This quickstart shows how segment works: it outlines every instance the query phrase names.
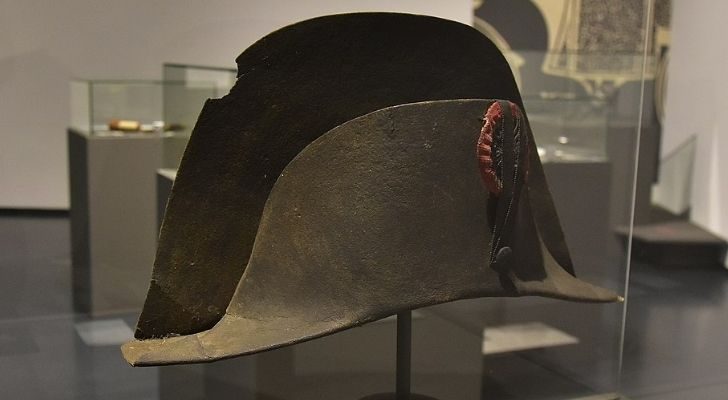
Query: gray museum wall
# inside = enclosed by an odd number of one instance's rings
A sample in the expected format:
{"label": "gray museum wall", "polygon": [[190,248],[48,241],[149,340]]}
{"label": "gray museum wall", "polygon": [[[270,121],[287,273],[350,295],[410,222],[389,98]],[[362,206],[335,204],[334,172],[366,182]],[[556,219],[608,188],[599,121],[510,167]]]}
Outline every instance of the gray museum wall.
{"label": "gray museum wall", "polygon": [[668,76],[664,132],[661,151],[665,157],[693,137],[697,138],[690,193],[691,221],[725,238],[728,236],[728,159],[725,155],[728,151],[728,81],[725,77],[725,70],[728,63],[728,43],[725,39],[728,29],[724,20],[728,12],[728,2],[718,0],[693,2],[679,1],[674,2],[672,43]]}
{"label": "gray museum wall", "polygon": [[234,57],[258,38],[273,30],[296,21],[321,15],[357,11],[392,11],[434,15],[470,24],[472,16],[472,0],[439,1],[435,0],[360,1],[350,0],[297,2],[292,0],[220,0],[203,2],[82,0],[55,1],[37,0],[2,0],[0,6],[0,145],[0,208],[26,208],[65,209],[69,207],[67,156],[65,130],[69,122],[69,82],[71,78],[108,79],[160,79],[163,62],[171,62],[234,67]]}

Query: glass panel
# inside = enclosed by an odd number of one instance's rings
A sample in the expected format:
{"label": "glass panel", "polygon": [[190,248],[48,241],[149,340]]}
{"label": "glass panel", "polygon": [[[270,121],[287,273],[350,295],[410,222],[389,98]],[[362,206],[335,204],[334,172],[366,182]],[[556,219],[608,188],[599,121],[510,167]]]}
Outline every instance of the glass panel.
{"label": "glass panel", "polygon": [[[636,159],[640,133],[655,127],[641,125],[643,82],[654,80],[658,45],[649,33],[651,1],[613,1],[571,0],[561,1],[535,0],[514,5],[511,12],[485,3],[475,9],[474,26],[493,40],[504,53],[516,77],[578,277],[625,294],[630,263],[627,246],[633,211],[633,200],[649,205],[649,191],[633,191],[637,172]],[[625,304],[582,304],[538,298],[487,299],[443,305],[435,309],[438,314],[470,328],[473,335],[480,334],[484,337],[482,399],[619,399]],[[517,19],[531,30],[517,30],[511,24]],[[654,148],[640,149],[640,154],[646,161]],[[651,178],[639,176],[640,182],[648,185]],[[652,147],[660,141],[646,141]]]}
{"label": "glass panel", "polygon": [[543,92],[540,96],[524,97],[524,103],[527,110],[532,128],[538,134],[537,141],[539,154],[543,162],[572,162],[605,161],[607,157],[606,148],[608,105],[603,99],[584,97],[578,98],[572,93],[565,93],[565,98],[559,98],[557,93],[553,97]]}

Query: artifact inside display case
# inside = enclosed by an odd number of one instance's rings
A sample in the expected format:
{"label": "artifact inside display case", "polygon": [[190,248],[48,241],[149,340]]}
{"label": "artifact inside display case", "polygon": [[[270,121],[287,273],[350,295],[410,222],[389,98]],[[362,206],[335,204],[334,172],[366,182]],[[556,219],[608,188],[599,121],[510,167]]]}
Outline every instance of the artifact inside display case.
{"label": "artifact inside display case", "polygon": [[186,82],[142,80],[73,80],[70,87],[71,99],[71,128],[79,132],[104,136],[121,136],[133,134],[151,134],[168,135],[185,130],[194,121],[186,122],[175,116],[165,120],[164,93],[173,87],[179,98],[195,104],[198,112],[205,99],[215,96],[217,92],[212,82],[195,82],[194,86]]}
{"label": "artifact inside display case", "polygon": [[155,132],[172,132],[181,130],[185,127],[180,124],[165,124],[164,121],[154,121],[150,124],[144,124],[139,121],[129,120],[111,119],[106,127],[108,131],[129,132],[154,133]]}
{"label": "artifact inside display case", "polygon": [[317,18],[286,27],[263,38],[238,57],[238,80],[229,95],[206,103],[194,129],[167,205],[149,293],[133,340],[122,347],[126,361],[138,366],[206,362],[264,351],[320,337],[411,309],[468,298],[535,295],[584,302],[620,302],[619,295],[577,279],[518,89],[504,56],[487,38],[469,26],[432,17],[382,13],[360,13]]}

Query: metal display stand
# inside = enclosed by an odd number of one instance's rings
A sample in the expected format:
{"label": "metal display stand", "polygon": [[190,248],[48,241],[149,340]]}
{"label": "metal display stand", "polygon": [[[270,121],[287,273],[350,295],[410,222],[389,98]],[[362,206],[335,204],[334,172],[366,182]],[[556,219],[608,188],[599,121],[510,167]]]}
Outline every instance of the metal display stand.
{"label": "metal display stand", "polygon": [[423,395],[411,393],[411,373],[412,323],[412,311],[406,311],[397,314],[397,329],[396,340],[397,344],[396,355],[396,392],[371,395],[363,398],[360,400],[437,400],[435,398]]}

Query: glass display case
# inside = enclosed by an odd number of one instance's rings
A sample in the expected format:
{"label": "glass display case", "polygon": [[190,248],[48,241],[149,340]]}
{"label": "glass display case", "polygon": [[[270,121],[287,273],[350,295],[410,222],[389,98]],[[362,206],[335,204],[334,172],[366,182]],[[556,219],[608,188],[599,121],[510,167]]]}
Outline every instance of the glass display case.
{"label": "glass display case", "polygon": [[[492,40],[506,56],[520,90],[578,276],[622,293],[627,299],[624,304],[587,305],[533,298],[514,300],[473,300],[470,312],[455,304],[440,306],[452,318],[461,313],[460,325],[484,330],[482,399],[622,399],[624,390],[622,377],[632,355],[623,352],[631,259],[626,247],[622,247],[618,236],[649,204],[649,187],[654,176],[650,160],[660,140],[653,140],[659,133],[651,113],[651,91],[660,51],[665,44],[662,37],[652,36],[654,5],[652,1],[623,2],[579,0],[551,1],[534,0],[505,11],[499,4],[477,3],[474,12],[474,26]],[[512,29],[515,19],[529,30]]]}
{"label": "glass display case", "polygon": [[[187,114],[167,112],[170,108],[165,106],[165,101],[172,93],[176,96],[174,103],[185,111],[181,104],[194,104],[198,109],[205,98],[215,97],[217,91],[214,82],[197,82],[193,85],[186,81],[156,80],[73,80],[70,85],[71,106],[70,127],[75,130],[93,135],[115,136],[124,135],[153,134],[171,135],[175,132],[183,132],[189,129],[189,118],[182,118]],[[196,113],[192,118],[196,118]]]}
{"label": "glass display case", "polygon": [[[96,315],[80,312],[65,302],[36,318],[6,321],[14,358],[6,357],[7,382],[24,398],[61,398],[232,399],[357,399],[379,392],[392,392],[395,386],[396,320],[390,317],[329,336],[254,355],[205,364],[130,368],[121,356],[119,346],[132,338],[140,307]],[[493,19],[475,20],[475,27],[484,31],[507,57],[517,81],[578,278],[612,290],[628,299],[630,260],[616,233],[618,227],[631,226],[635,200],[640,201],[635,186],[643,111],[640,98],[651,77],[651,53],[631,53],[623,63],[608,57],[609,73],[593,73],[595,63],[584,53],[572,59],[560,51],[554,58],[553,38],[542,41],[540,50],[516,47],[517,41]],[[443,400],[611,400],[623,398],[620,380],[624,364],[624,338],[627,303],[585,304],[537,297],[467,299],[412,311],[412,391]],[[71,127],[91,138],[161,137],[161,163],[157,144],[153,168],[142,164],[137,150],[124,155],[110,146],[85,169],[116,173],[102,192],[79,196],[82,202],[104,197],[118,212],[120,204],[140,204],[162,217],[177,166],[205,100],[224,96],[236,82],[236,69],[165,63],[162,80],[76,80],[71,83]],[[134,210],[113,215],[94,207],[93,213],[105,217],[109,233],[101,243],[114,261],[132,261],[141,272],[105,263],[119,273],[109,281],[116,291],[146,293],[160,221]],[[500,15],[511,27],[537,26],[525,19],[538,13],[522,13],[522,7],[544,4],[546,0],[523,2],[479,2],[475,4],[498,4]],[[164,185],[149,181],[144,193],[128,197],[126,188],[136,185],[119,180],[134,173],[151,177],[157,168],[166,168]],[[70,277],[70,244],[52,254],[62,262],[49,262],[46,271]],[[125,223],[136,228],[145,223],[145,261],[132,257],[141,248],[129,244],[139,233],[120,229]],[[643,38],[649,18],[629,21],[639,28],[627,32]],[[130,168],[110,168],[109,155],[124,158]],[[559,30],[517,29],[519,34],[545,35]],[[40,293],[46,279],[28,285],[27,293]],[[76,180],[93,179],[94,174],[77,174]],[[637,0],[622,9],[643,8]],[[637,39],[637,47],[647,49],[650,44]],[[94,226],[86,219],[80,219],[85,228]],[[281,28],[277,19],[268,30]],[[29,263],[38,263],[39,258],[31,254]],[[204,192],[195,200],[204,203]],[[131,281],[131,274],[145,282]],[[571,0],[552,2],[572,5]],[[228,54],[231,64],[237,54]]]}

